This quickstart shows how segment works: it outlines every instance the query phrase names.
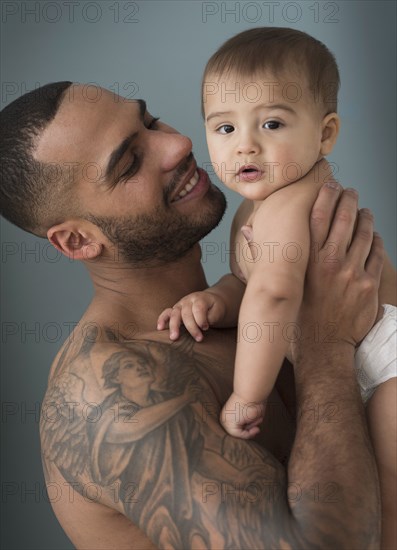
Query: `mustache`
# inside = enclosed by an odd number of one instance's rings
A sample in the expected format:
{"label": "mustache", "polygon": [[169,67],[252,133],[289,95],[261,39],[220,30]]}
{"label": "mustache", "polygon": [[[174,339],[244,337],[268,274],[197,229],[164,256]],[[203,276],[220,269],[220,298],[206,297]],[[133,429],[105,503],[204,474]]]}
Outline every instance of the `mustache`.
{"label": "mustache", "polygon": [[167,197],[169,197],[177,187],[186,174],[189,169],[194,158],[193,152],[190,152],[188,156],[183,160],[176,170],[176,171],[166,188],[164,190],[164,200],[167,201]]}

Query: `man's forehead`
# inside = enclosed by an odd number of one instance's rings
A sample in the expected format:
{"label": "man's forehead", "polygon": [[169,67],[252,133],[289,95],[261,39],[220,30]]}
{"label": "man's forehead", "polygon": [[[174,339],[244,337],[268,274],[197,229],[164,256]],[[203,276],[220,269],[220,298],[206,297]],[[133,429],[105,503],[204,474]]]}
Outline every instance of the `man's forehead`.
{"label": "man's forehead", "polygon": [[124,98],[105,88],[92,84],[88,84],[84,85],[80,84],[72,84],[65,93],[62,103],[62,107],[64,107],[68,104],[74,105],[81,108],[88,109],[95,109],[98,105],[128,103],[133,104],[138,102],[138,100]]}
{"label": "man's forehead", "polygon": [[89,85],[72,85],[66,92],[56,115],[49,125],[45,128],[38,140],[34,156],[42,162],[76,161],[85,150],[88,154],[97,144],[106,146],[106,142],[109,141],[109,145],[122,136],[130,126],[142,118],[142,104],[146,105],[142,100],[126,99],[106,89]]}
{"label": "man's forehead", "polygon": [[137,99],[128,99],[118,95],[109,90],[97,86],[87,85],[72,85],[66,92],[55,118],[58,122],[61,120],[63,124],[68,124],[68,119],[75,120],[82,116],[86,119],[92,121],[106,117],[111,118],[118,114],[123,115],[128,111],[132,118],[135,114],[138,119],[141,114],[143,100]]}

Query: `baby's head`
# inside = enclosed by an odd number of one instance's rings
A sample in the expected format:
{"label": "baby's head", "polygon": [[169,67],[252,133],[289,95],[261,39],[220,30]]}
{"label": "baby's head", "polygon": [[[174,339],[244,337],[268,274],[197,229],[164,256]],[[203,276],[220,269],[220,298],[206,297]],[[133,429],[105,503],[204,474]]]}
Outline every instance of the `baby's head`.
{"label": "baby's head", "polygon": [[214,169],[220,179],[229,187],[249,199],[261,200],[274,191],[303,177],[320,158],[330,153],[336,140],[339,127],[339,119],[337,113],[337,95],[339,87],[339,72],[333,55],[322,43],[303,32],[287,28],[265,27],[245,31],[231,38],[217,50],[208,62],[204,72],[202,88],[202,109],[205,121],[208,146]]}

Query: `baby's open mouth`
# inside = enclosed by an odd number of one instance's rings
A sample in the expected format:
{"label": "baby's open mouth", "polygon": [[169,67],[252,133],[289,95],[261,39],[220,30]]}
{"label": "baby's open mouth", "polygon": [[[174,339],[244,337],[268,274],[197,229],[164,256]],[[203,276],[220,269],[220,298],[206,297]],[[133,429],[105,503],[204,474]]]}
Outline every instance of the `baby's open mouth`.
{"label": "baby's open mouth", "polygon": [[245,181],[254,181],[260,178],[263,174],[262,170],[260,170],[258,166],[252,165],[245,165],[240,168],[240,169],[237,174],[237,178],[240,180]]}

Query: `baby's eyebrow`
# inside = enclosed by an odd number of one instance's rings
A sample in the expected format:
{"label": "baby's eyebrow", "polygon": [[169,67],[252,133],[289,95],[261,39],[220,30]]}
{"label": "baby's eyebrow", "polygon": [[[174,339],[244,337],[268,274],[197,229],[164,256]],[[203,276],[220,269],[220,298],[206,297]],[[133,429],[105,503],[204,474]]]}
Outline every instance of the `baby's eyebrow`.
{"label": "baby's eyebrow", "polygon": [[219,117],[232,114],[232,111],[225,111],[221,112],[216,112],[209,114],[207,118],[206,117],[206,122],[207,122],[213,118],[218,117]]}
{"label": "baby's eyebrow", "polygon": [[293,108],[286,104],[268,104],[261,106],[264,108],[274,110],[278,109],[281,110],[285,110],[293,114],[296,114],[296,112]]}
{"label": "baby's eyebrow", "polygon": [[[282,104],[278,103],[279,104],[261,104],[256,107],[256,110],[262,109],[273,110],[283,110],[295,115],[296,115],[296,111],[293,108],[286,104]],[[209,114],[206,119],[206,122],[209,122],[212,118],[228,116],[232,115],[234,111],[218,111]]]}

